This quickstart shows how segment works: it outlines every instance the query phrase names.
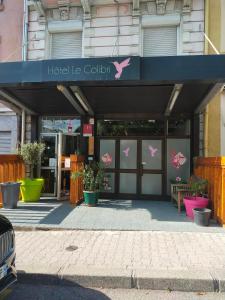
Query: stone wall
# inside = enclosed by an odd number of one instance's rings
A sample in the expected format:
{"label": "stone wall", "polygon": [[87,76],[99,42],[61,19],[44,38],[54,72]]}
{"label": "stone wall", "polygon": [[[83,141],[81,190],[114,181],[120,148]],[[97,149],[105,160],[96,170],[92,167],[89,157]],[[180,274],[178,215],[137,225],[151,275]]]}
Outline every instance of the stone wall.
{"label": "stone wall", "polygon": [[83,57],[87,57],[121,55],[141,55],[142,31],[142,23],[143,17],[150,16],[160,16],[162,20],[172,15],[180,15],[179,54],[183,55],[204,54],[204,37],[203,33],[204,27],[204,0],[184,1],[186,0],[168,0],[166,5],[162,7],[157,6],[155,1],[141,2],[139,10],[134,13],[131,1],[126,1],[129,3],[121,4],[99,5],[91,6],[90,16],[83,17],[82,6],[69,6],[63,13],[60,7],[51,8],[45,7],[45,17],[41,16],[34,8],[34,6],[29,6],[29,27],[28,60],[35,60],[48,58],[48,47],[49,42],[48,23],[52,21],[61,21],[62,27],[66,20],[83,20]]}

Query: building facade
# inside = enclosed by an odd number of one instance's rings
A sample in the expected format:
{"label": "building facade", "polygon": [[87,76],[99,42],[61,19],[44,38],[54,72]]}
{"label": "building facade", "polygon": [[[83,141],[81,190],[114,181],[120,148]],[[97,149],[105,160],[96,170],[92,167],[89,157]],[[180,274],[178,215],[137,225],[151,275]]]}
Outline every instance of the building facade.
{"label": "building facade", "polygon": [[[22,50],[23,28],[23,15],[24,11],[23,6],[23,0],[13,1],[9,0],[5,0],[1,1],[0,8],[0,62],[19,61],[22,59]],[[18,139],[18,120],[16,112],[18,112],[12,104],[3,100],[0,95],[0,153],[15,153],[17,145]]]}
{"label": "building facade", "polygon": [[209,27],[209,5],[207,1],[199,0],[156,0],[152,1],[124,0],[80,0],[37,0],[25,1],[23,29],[23,63],[16,65],[6,65],[4,74],[0,72],[0,82],[7,82],[8,86],[1,88],[0,93],[23,112],[21,137],[22,141],[41,140],[47,145],[40,171],[46,182],[45,194],[54,196],[67,186],[68,176],[64,178],[58,167],[62,167],[62,156],[77,151],[85,155],[86,161],[97,160],[104,164],[106,171],[104,196],[112,198],[164,198],[170,194],[170,184],[178,178],[183,181],[188,179],[193,168],[193,157],[198,156],[205,151],[206,127],[210,133],[210,116],[206,122],[206,105],[221,89],[225,82],[223,57],[204,55],[208,46],[205,41],[205,32]]}
{"label": "building facade", "polygon": [[204,0],[188,1],[179,0],[143,1],[78,1],[74,0],[50,1],[34,1],[29,7],[28,42],[27,60],[36,60],[56,58],[82,57],[138,56],[196,55],[204,53]]}

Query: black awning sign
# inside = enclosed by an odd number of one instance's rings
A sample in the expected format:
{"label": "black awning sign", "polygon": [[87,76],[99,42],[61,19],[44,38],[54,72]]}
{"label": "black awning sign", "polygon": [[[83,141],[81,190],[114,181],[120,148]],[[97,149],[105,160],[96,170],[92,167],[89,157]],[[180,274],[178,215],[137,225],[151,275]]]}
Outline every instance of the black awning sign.
{"label": "black awning sign", "polygon": [[95,81],[100,80],[140,80],[140,57],[130,57],[124,58],[114,57],[112,58],[84,59],[60,60],[54,60],[44,61],[43,69],[43,76],[45,81],[57,81],[66,80],[70,81],[93,80]]}

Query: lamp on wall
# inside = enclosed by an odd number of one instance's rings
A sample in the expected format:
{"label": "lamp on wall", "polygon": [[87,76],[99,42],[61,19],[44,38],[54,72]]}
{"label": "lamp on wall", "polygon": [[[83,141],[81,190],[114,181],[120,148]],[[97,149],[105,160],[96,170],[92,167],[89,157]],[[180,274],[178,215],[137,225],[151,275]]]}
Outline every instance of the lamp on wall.
{"label": "lamp on wall", "polygon": [[183,84],[175,84],[175,85],[171,94],[167,107],[165,112],[165,116],[169,116],[171,112],[172,111],[178,97],[180,93],[183,86]]}
{"label": "lamp on wall", "polygon": [[73,93],[78,100],[83,109],[90,115],[93,116],[94,114],[93,110],[90,105],[88,101],[84,95],[81,90],[78,86],[70,86],[71,89]]}
{"label": "lamp on wall", "polygon": [[57,85],[57,88],[66,98],[79,114],[84,115],[85,113],[85,112],[81,106],[80,108],[80,106],[77,102],[72,93],[66,86],[61,85]]}

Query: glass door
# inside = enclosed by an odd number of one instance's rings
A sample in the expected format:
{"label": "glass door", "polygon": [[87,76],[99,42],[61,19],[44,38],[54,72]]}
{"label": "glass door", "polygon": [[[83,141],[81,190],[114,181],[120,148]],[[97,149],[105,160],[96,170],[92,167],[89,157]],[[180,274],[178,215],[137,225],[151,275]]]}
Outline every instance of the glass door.
{"label": "glass door", "polygon": [[134,140],[130,139],[122,139],[120,140],[119,161],[119,194],[123,194],[136,195],[137,193],[137,141],[135,138]]}
{"label": "glass door", "polygon": [[44,185],[43,196],[47,196],[56,197],[57,175],[57,163],[58,165],[57,156],[57,134],[41,134],[41,142],[43,142],[44,143],[46,147],[42,157],[40,169],[40,176],[45,179],[44,180]]}
{"label": "glass door", "polygon": [[161,196],[163,193],[162,189],[163,175],[164,175],[163,168],[163,158],[162,151],[163,145],[162,140],[150,140],[141,140],[141,150],[140,173],[140,194],[144,196],[153,195]]}
{"label": "glass door", "polygon": [[165,159],[163,154],[164,148],[164,144],[162,139],[125,138],[109,139],[100,139],[100,159],[105,167],[105,193],[113,193],[117,198],[140,199],[149,199],[162,196],[165,194],[164,186],[165,178]]}

